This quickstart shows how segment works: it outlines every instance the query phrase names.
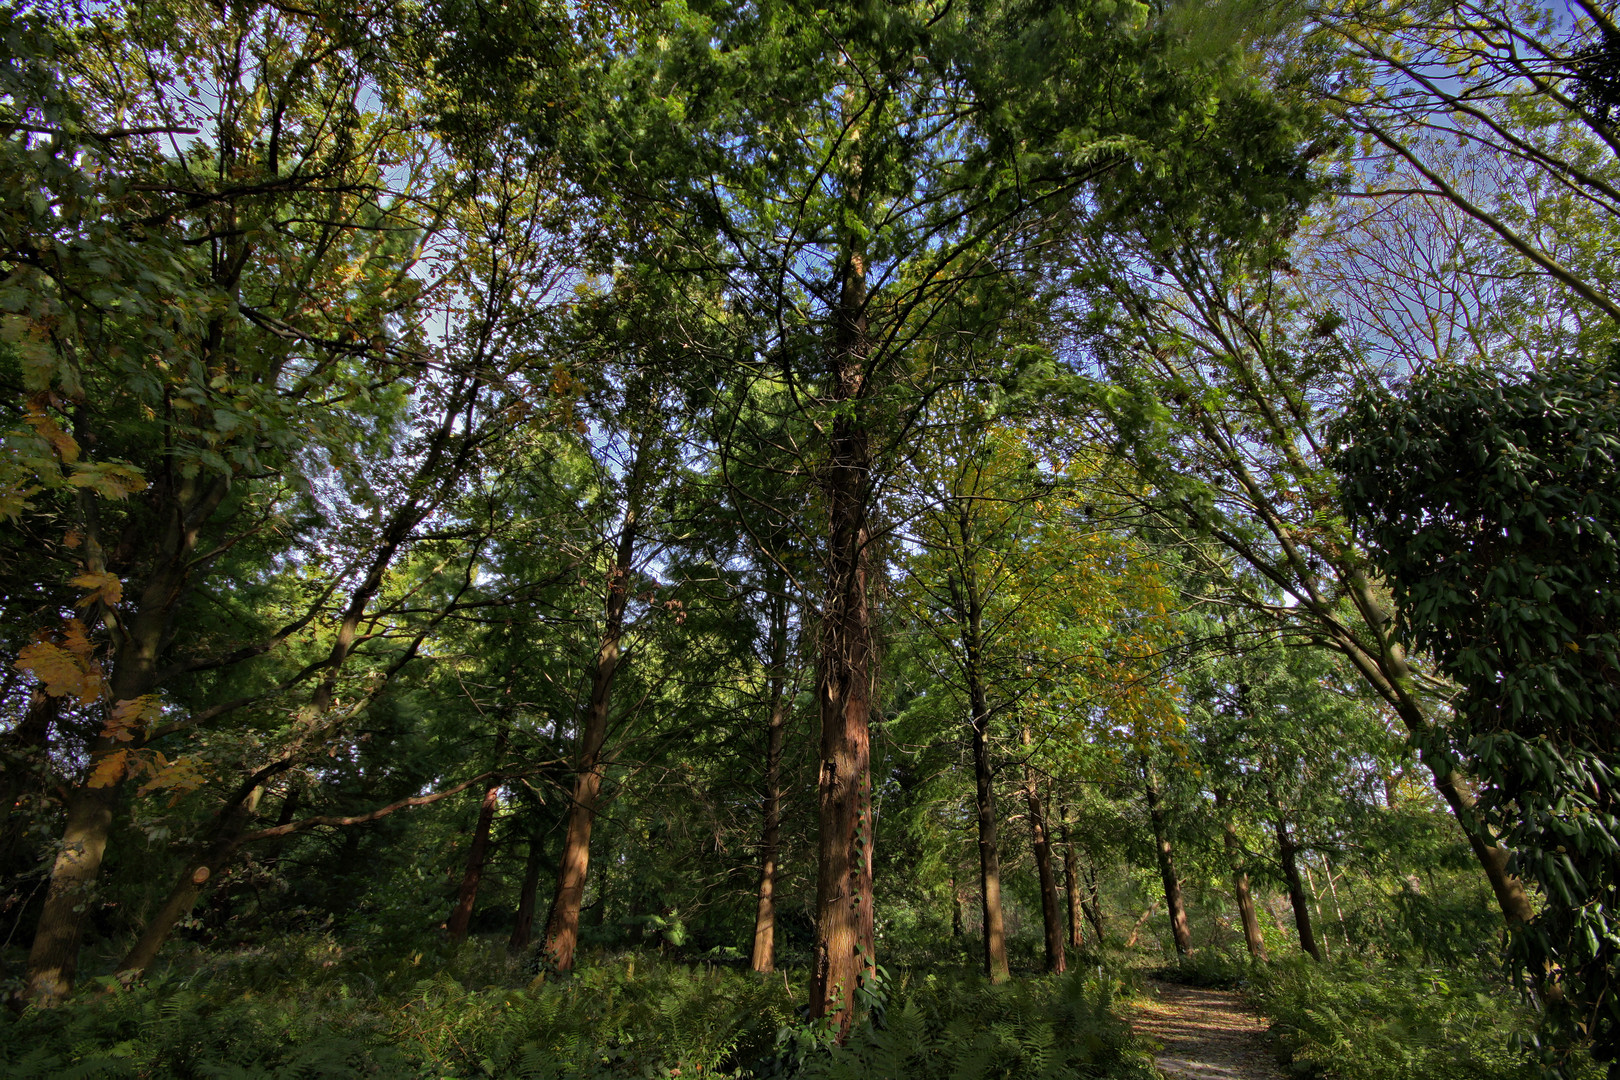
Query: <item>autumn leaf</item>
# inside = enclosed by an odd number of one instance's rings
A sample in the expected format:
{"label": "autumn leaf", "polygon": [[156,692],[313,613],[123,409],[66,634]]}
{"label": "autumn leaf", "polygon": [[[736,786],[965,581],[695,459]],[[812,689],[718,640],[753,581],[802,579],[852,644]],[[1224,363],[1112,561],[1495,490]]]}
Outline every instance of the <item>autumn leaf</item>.
{"label": "autumn leaf", "polygon": [[132,753],[126,749],[118,748],[98,757],[90,775],[86,781],[86,787],[97,788],[110,787],[123,778]]}
{"label": "autumn leaf", "polygon": [[63,462],[71,464],[78,460],[80,453],[80,445],[47,414],[35,407],[31,407],[30,413],[23,419],[40,437],[47,441]]}
{"label": "autumn leaf", "polygon": [[101,733],[103,737],[125,742],[133,741],[140,729],[161,716],[161,702],[158,695],[151,694],[118,701],[109,714]]}
{"label": "autumn leaf", "polygon": [[119,603],[122,596],[122,584],[116,576],[106,571],[94,571],[81,574],[71,579],[70,583],[90,591],[76,602],[76,607],[84,608],[99,602],[111,607]]}
{"label": "autumn leaf", "polygon": [[153,752],[150,762],[142,762],[152,773],[152,777],[138,788],[138,795],[145,795],[157,791],[167,791],[176,798],[196,790],[206,784],[206,773],[201,759],[187,755],[170,762],[159,752]]}
{"label": "autumn leaf", "polygon": [[85,669],[76,657],[60,646],[46,642],[35,642],[20,650],[14,666],[31,674],[43,684],[47,694],[53,697],[81,696],[85,683]]}
{"label": "autumn leaf", "polygon": [[100,697],[103,689],[101,667],[93,657],[93,649],[84,626],[77,618],[67,619],[58,630],[42,631],[34,642],[20,650],[14,666],[32,674],[42,683],[47,694],[54,697],[76,696],[82,704],[89,705]]}

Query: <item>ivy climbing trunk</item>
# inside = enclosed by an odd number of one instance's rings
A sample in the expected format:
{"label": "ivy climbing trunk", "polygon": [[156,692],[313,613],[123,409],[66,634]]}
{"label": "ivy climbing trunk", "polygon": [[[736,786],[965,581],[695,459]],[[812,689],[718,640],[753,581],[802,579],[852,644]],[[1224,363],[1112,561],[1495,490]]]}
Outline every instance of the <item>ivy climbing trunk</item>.
{"label": "ivy climbing trunk", "polygon": [[865,269],[860,248],[850,243],[840,268],[829,372],[835,409],[823,482],[829,517],[823,614],[817,662],[817,689],[821,726],[818,796],[819,841],[816,905],[817,938],[812,963],[810,1016],[833,1019],[842,1040],[853,1024],[858,984],[869,978],[876,963],[873,902],[873,845],[869,721],[872,704],[873,647],[867,594],[871,449],[863,408],[868,354]]}
{"label": "ivy climbing trunk", "polygon": [[760,852],[761,867],[751,959],[752,970],[766,974],[774,970],[775,920],[775,888],[780,840],[781,764],[787,714],[785,693],[786,673],[787,603],[778,580],[771,594],[769,702]]}
{"label": "ivy climbing trunk", "polygon": [[1174,943],[1178,955],[1189,955],[1192,947],[1190,929],[1179,880],[1174,863],[1172,846],[1168,833],[1159,793],[1150,770],[1144,765],[1144,789],[1155,842],[1155,849],[1164,890]]}
{"label": "ivy climbing trunk", "polygon": [[[1040,791],[1038,773],[1027,759],[1025,765],[1025,795],[1042,905],[1045,969],[1049,973],[1063,973],[1066,969],[1063,929],[1044,803]],[[1032,739],[1027,725],[1021,733],[1026,757],[1031,753]]]}

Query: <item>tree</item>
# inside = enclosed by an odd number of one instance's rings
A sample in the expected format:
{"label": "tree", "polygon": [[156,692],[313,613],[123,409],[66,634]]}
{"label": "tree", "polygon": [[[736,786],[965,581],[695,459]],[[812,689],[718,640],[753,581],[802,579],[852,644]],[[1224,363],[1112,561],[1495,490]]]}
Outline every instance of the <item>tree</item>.
{"label": "tree", "polygon": [[1614,404],[1620,381],[1614,361],[1576,361],[1528,374],[1479,368],[1436,369],[1414,380],[1399,396],[1370,389],[1357,399],[1338,430],[1347,443],[1335,459],[1345,478],[1344,506],[1401,607],[1397,633],[1411,647],[1428,651],[1461,689],[1437,752],[1462,758],[1482,782],[1481,810],[1514,847],[1516,868],[1543,892],[1540,911],[1510,933],[1510,962],[1533,979],[1546,1004],[1550,1041],[1543,1049],[1544,1065],[1568,1076],[1570,1048],[1589,1038],[1598,1059],[1613,1062],[1620,1045],[1620,1013],[1614,999],[1620,969],[1611,914],[1618,900],[1620,853],[1613,834],[1616,689],[1615,582],[1620,579],[1620,496],[1612,464],[1620,443]]}
{"label": "tree", "polygon": [[[874,657],[870,628],[871,508],[920,399],[961,373],[930,360],[927,346],[941,317],[978,280],[1027,272],[1040,262],[1036,241],[1088,183],[1116,168],[1182,146],[1201,127],[1208,105],[1232,89],[1191,58],[1178,67],[1174,27],[1148,22],[1140,5],[1098,9],[1081,17],[1037,3],[970,11],[930,3],[815,11],[784,3],[749,7],[690,5],[651,16],[612,55],[584,113],[603,119],[580,138],[581,182],[607,193],[628,215],[664,226],[659,243],[632,256],[723,282],[737,341],[727,381],[781,378],[816,435],[808,450],[821,480],[825,522],[817,683],[822,712],[819,938],[811,1011],[846,1030],[855,1016],[855,991],[874,971],[871,896],[870,716]],[[778,92],[758,94],[755,80],[766,71]],[[1112,95],[1079,90],[1107,83]]]}

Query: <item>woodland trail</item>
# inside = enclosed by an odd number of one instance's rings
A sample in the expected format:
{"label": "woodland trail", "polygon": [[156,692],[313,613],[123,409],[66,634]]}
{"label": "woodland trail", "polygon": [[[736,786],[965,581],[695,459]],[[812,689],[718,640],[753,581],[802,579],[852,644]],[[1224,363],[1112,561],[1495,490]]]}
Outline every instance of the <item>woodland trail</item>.
{"label": "woodland trail", "polygon": [[1157,982],[1149,983],[1157,997],[1138,1003],[1130,1017],[1134,1030],[1163,1044],[1154,1057],[1158,1067],[1168,1080],[1285,1080],[1266,1039],[1267,1024],[1235,992]]}

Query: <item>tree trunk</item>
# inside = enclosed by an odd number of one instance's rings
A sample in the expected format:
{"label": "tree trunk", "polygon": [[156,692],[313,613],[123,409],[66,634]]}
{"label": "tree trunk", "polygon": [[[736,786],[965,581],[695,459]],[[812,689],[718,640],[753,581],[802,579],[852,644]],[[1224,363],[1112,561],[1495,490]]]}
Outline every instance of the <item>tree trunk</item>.
{"label": "tree trunk", "polygon": [[1130,934],[1124,944],[1124,949],[1129,949],[1135,946],[1139,938],[1141,931],[1145,925],[1159,909],[1161,903],[1161,899],[1155,898],[1137,919]]}
{"label": "tree trunk", "polygon": [[812,964],[810,1017],[833,1018],[842,1041],[855,1019],[855,990],[870,976],[876,963],[873,900],[873,824],[871,799],[869,718],[872,706],[873,650],[867,592],[871,455],[869,437],[861,414],[867,353],[863,254],[853,244],[842,267],[831,359],[833,394],[840,407],[833,421],[823,485],[829,512],[825,601],[817,663],[817,689],[821,726],[818,813],[817,939]]}
{"label": "tree trunk", "polygon": [[132,978],[144,972],[156,958],[179,921],[191,912],[204,889],[228,863],[241,845],[263,791],[262,785],[255,785],[220,817],[214,838],[201,856],[189,862],[163,902],[149,919],[136,943],[118,966],[117,973]]}
{"label": "tree trunk", "polygon": [[1285,815],[1278,806],[1274,821],[1280,860],[1288,890],[1301,946],[1303,950],[1319,961],[1323,958],[1320,948],[1315,938],[1306,893],[1297,862],[1297,851],[1289,831]]}
{"label": "tree trunk", "polygon": [[952,910],[951,931],[953,939],[962,937],[965,931],[964,927],[963,900],[962,893],[957,883],[956,875],[953,870],[950,880],[950,888],[952,896]]}
{"label": "tree trunk", "polygon": [[[1001,893],[1001,872],[999,858],[999,820],[995,803],[994,774],[989,745],[990,710],[983,675],[982,638],[982,603],[970,559],[963,559],[960,581],[952,576],[950,587],[962,637],[963,673],[969,700],[969,725],[975,775],[984,965],[987,977],[995,984],[1010,979]],[[964,506],[956,522],[964,552],[972,549],[972,507]]]}
{"label": "tree trunk", "polygon": [[998,818],[995,803],[992,770],[987,737],[988,715],[984,705],[982,687],[975,697],[970,683],[970,699],[974,713],[972,740],[975,774],[984,963],[987,976],[996,984],[1010,978],[1001,896],[1001,872],[999,860]]}
{"label": "tree trunk", "polygon": [[760,851],[761,869],[751,960],[752,970],[762,973],[774,972],[775,883],[780,840],[781,762],[787,715],[785,692],[787,619],[786,598],[777,590],[771,598],[771,642],[765,783]]}
{"label": "tree trunk", "polygon": [[1166,899],[1176,953],[1182,956],[1190,955],[1192,946],[1189,925],[1184,905],[1179,879],[1175,869],[1171,842],[1168,836],[1159,795],[1150,770],[1144,765],[1144,788],[1155,841],[1155,847]]}
{"label": "tree trunk", "polygon": [[544,950],[549,963],[558,971],[569,971],[573,966],[589,863],[591,834],[603,779],[603,752],[608,730],[613,682],[621,660],[621,641],[629,589],[644,474],[648,467],[648,439],[642,439],[631,468],[625,515],[604,605],[604,629],[598,648],[590,697],[576,765],[576,780],[568,816],[556,887],[547,923]]}
{"label": "tree trunk", "polygon": [[1093,927],[1099,953],[1102,949],[1105,941],[1103,918],[1100,903],[1100,895],[1095,866],[1088,864],[1086,868],[1086,886],[1087,898],[1082,900],[1082,910]]}
{"label": "tree trunk", "polygon": [[1077,871],[1077,854],[1068,823],[1064,821],[1061,826],[1061,836],[1064,847],[1065,890],[1067,899],[1067,914],[1068,946],[1077,950],[1083,948],[1082,917],[1082,901],[1079,878]]}
{"label": "tree trunk", "polygon": [[[42,1006],[59,1003],[72,991],[84,926],[92,907],[94,890],[112,826],[122,772],[104,786],[90,786],[97,764],[131,747],[103,732],[89,742],[91,773],[67,795],[64,829],[28,960],[24,998]],[[104,609],[101,618],[116,642],[109,688],[112,706],[147,695],[155,688],[158,660],[191,575],[191,557],[202,528],[224,497],[227,481],[195,477],[179,480],[178,490],[168,477],[152,487],[162,525],[153,570],[139,591],[127,620],[113,609]],[[101,543],[97,496],[81,489],[80,504],[85,534],[84,549],[88,570],[105,573],[107,566]],[[132,746],[141,745],[138,732]]]}
{"label": "tree trunk", "polygon": [[527,855],[515,922],[508,944],[508,950],[513,953],[520,953],[528,948],[531,939],[539,880],[542,863],[543,842],[540,837],[531,835],[529,839]]}
{"label": "tree trunk", "polygon": [[[1242,848],[1229,814],[1222,813],[1222,824],[1225,848],[1232,874],[1234,890],[1248,950],[1252,957],[1262,960],[1267,959],[1264,942],[1259,927]],[[1223,811],[1228,800],[1224,792],[1216,791],[1217,812]]]}
{"label": "tree trunk", "polygon": [[[486,862],[492,825],[499,805],[500,781],[495,781],[487,788],[481,804],[456,902],[446,926],[449,942],[460,945],[466,938]],[[506,733],[504,728],[496,735],[496,768],[500,766],[505,751]]]}
{"label": "tree trunk", "polygon": [[[1382,697],[1391,704],[1409,732],[1427,740],[1434,726],[1414,694],[1412,674],[1404,650],[1392,635],[1393,618],[1376,597],[1364,574],[1358,569],[1348,574],[1349,594],[1376,637],[1380,655],[1372,655],[1352,637],[1341,630],[1333,642]],[[1529,922],[1534,913],[1521,879],[1509,871],[1509,852],[1494,840],[1480,816],[1473,795],[1468,791],[1463,776],[1446,757],[1426,748],[1418,756],[1431,773],[1435,787],[1457,819],[1488,880],[1505,920],[1511,926]]]}
{"label": "tree trunk", "polygon": [[[1038,778],[1032,766],[1025,761],[1025,795],[1042,904],[1045,969],[1048,973],[1063,973],[1066,969],[1063,930],[1044,805],[1040,794]],[[1033,742],[1027,725],[1022,732],[1022,742],[1027,755]]]}

